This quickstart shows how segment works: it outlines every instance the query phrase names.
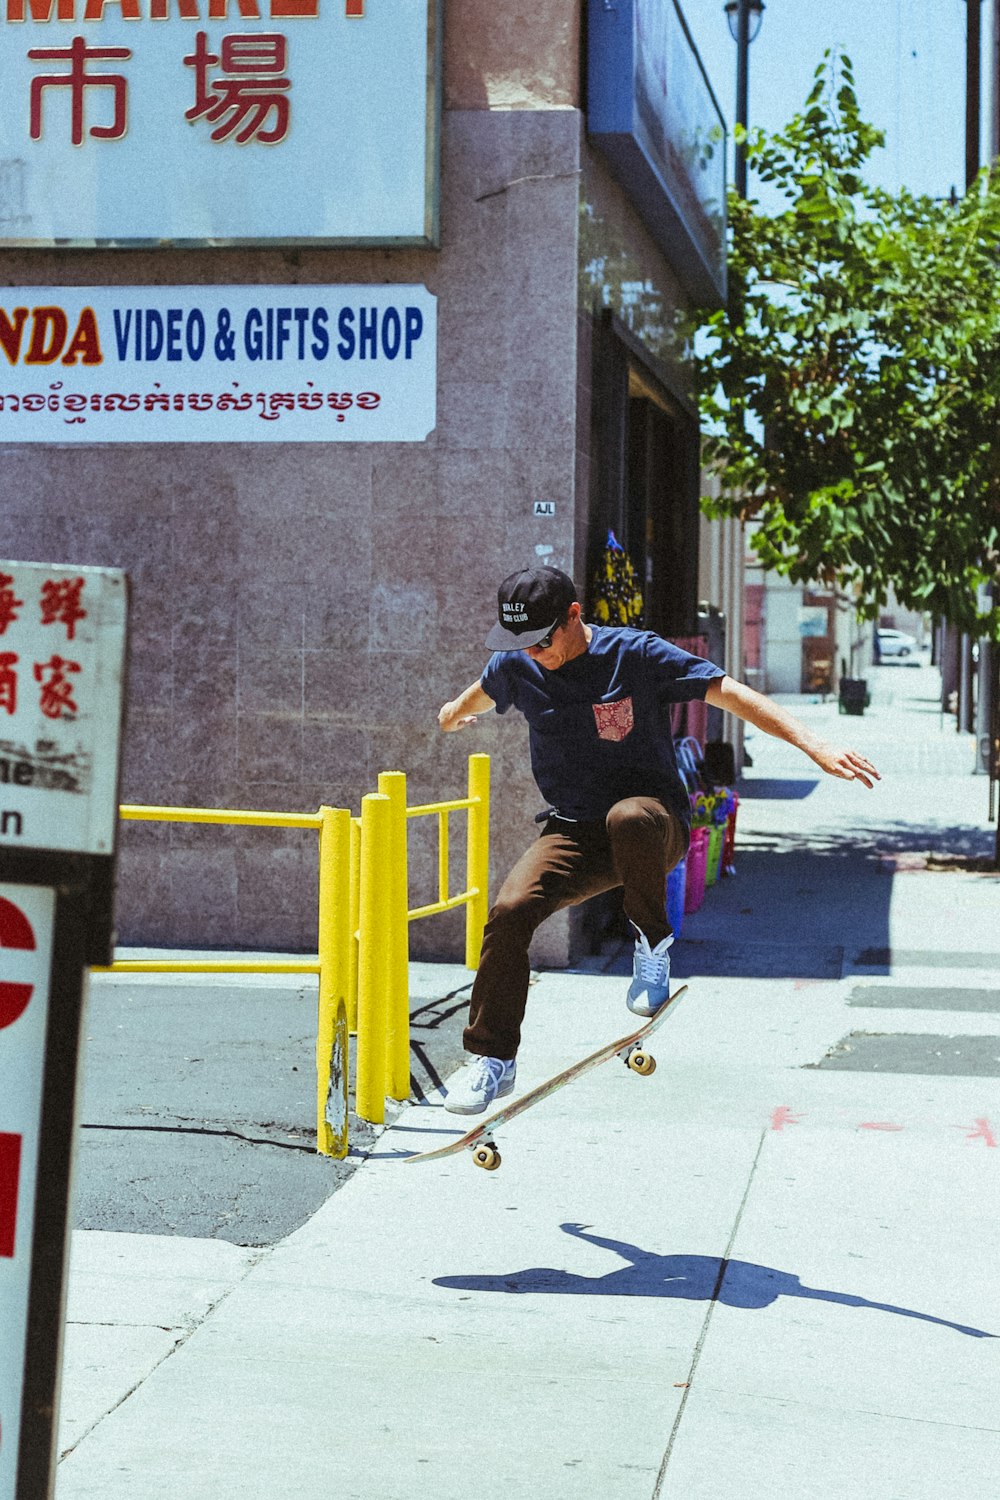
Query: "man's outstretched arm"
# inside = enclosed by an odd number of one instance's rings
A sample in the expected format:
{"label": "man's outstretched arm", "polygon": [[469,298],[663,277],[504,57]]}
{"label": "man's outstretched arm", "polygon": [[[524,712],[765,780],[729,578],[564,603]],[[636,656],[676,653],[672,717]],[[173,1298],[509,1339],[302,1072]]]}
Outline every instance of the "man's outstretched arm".
{"label": "man's outstretched arm", "polygon": [[496,705],[477,680],[457,698],[445,704],[439,711],[438,720],[440,729],[445,732],[456,731],[475,724],[478,716],[493,709]]}
{"label": "man's outstretched arm", "polygon": [[842,779],[859,781],[869,789],[881,778],[872,763],[856,751],[836,747],[818,737],[790,713],[763,695],[725,675],[712,680],[706,694],[706,703],[728,712],[761,730],[800,749],[824,771]]}

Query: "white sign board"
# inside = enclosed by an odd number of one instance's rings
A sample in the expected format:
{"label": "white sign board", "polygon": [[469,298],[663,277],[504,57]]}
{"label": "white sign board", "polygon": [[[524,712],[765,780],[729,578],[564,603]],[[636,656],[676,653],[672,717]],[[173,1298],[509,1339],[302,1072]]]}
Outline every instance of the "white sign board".
{"label": "white sign board", "polygon": [[827,608],[820,606],[801,606],[798,611],[798,626],[800,638],[818,638],[827,636],[829,632],[829,614]]}
{"label": "white sign board", "polygon": [[0,443],[106,442],[423,441],[436,425],[436,298],[420,285],[222,286],[0,288]]}
{"label": "white sign board", "polygon": [[118,758],[122,703],[127,607],[125,574],[112,570],[0,561],[0,846],[99,854],[113,854],[117,819]]}
{"label": "white sign board", "polygon": [[0,884],[0,1331],[0,1500],[14,1500],[17,1475],[35,1208],[52,943],[56,892],[50,888]]}
{"label": "white sign board", "polygon": [[58,243],[434,243],[437,238],[440,0],[2,0],[0,72],[0,243],[31,246]]}

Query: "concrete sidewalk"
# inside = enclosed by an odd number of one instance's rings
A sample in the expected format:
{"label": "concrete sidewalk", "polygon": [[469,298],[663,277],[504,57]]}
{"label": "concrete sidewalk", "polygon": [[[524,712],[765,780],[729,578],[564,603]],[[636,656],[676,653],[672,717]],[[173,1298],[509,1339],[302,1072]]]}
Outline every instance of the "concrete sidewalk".
{"label": "concrete sidewalk", "polygon": [[[989,852],[985,782],[968,774],[972,744],[933,714],[933,673],[883,668],[866,717],[837,720],[836,705],[798,701],[800,715],[870,752],[887,777],[875,792],[824,780],[796,753],[756,735],[740,810],[739,868],[686,924],[676,963],[691,991],[656,1039],[660,1069],[644,1080],[613,1062],[546,1101],[502,1132],[503,1168],[479,1173],[466,1155],[412,1168],[404,1158],[461,1132],[436,1098],[403,1109],[363,1165],[302,1228],[263,1252],[213,1241],[83,1232],[75,1237],[57,1500],[218,1500],[399,1500],[423,1491],[445,1500],[516,1495],[617,1500],[941,1500],[995,1500],[1000,1469],[1000,1291],[995,1273],[1000,1219],[1000,964],[999,877],[934,866],[934,854]],[[532,992],[517,1084],[524,1089],[625,1028],[621,957],[609,952],[577,972],[541,974]],[[414,982],[433,986],[433,971],[421,965]]]}

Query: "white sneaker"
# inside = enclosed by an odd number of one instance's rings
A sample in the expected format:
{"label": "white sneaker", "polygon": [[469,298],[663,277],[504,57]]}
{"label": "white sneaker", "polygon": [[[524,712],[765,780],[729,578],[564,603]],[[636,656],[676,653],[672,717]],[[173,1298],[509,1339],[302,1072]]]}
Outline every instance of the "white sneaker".
{"label": "white sneaker", "polygon": [[444,1103],[445,1109],[454,1113],[468,1115],[483,1113],[495,1100],[512,1092],[515,1086],[516,1060],[505,1061],[494,1057],[471,1055],[464,1071],[455,1087],[449,1087]]}
{"label": "white sneaker", "polygon": [[645,935],[639,932],[635,944],[633,979],[629,988],[626,1001],[628,1009],[639,1016],[652,1017],[669,997],[670,956],[669,949],[674,940],[672,933],[651,950]]}

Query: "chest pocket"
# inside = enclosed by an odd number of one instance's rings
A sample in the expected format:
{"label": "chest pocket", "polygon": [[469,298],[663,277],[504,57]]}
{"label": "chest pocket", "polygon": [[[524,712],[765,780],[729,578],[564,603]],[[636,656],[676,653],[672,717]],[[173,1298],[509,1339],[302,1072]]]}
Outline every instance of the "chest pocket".
{"label": "chest pocket", "polygon": [[619,742],[625,739],[634,727],[634,710],[631,696],[612,703],[597,703],[592,705],[599,739],[610,741]]}

